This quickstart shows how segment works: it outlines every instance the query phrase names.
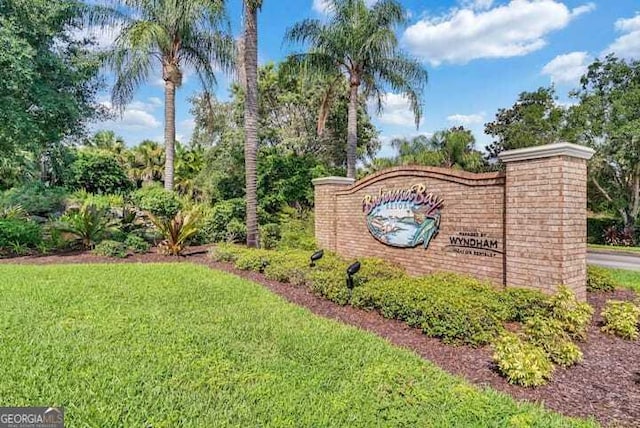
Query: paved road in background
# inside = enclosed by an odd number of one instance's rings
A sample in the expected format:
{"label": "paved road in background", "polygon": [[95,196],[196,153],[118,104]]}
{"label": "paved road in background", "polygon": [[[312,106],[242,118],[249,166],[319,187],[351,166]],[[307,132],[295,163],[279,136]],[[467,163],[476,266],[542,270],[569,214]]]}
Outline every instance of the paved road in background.
{"label": "paved road in background", "polygon": [[599,252],[601,251],[588,250],[587,259],[587,263],[590,264],[613,268],[635,270],[640,270],[640,255],[616,254],[609,252]]}

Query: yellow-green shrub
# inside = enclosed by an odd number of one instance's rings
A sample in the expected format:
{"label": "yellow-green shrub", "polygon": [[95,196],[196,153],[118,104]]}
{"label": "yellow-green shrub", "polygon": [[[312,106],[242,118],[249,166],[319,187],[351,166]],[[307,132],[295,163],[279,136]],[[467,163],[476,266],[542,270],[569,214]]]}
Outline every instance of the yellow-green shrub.
{"label": "yellow-green shrub", "polygon": [[591,320],[593,309],[588,303],[578,301],[574,293],[567,287],[561,286],[556,293],[549,300],[549,316],[557,320],[561,323],[562,329],[568,334],[571,339],[578,340],[585,340],[587,328]]}
{"label": "yellow-green shrub", "polygon": [[568,335],[563,329],[562,323],[558,320],[551,318],[545,318],[539,315],[537,315],[528,319],[525,324],[524,330],[527,340],[543,349],[554,363],[564,366],[571,366],[582,360],[582,353],[579,347],[573,343]]}
{"label": "yellow-green shrub", "polygon": [[529,387],[537,386],[545,384],[550,377],[554,368],[552,363],[542,348],[533,344],[524,341],[515,334],[507,332],[503,334],[495,341],[493,358],[497,365],[499,370],[507,379],[509,383]]}
{"label": "yellow-green shrub", "polygon": [[606,269],[602,267],[589,265],[587,268],[587,292],[607,292],[614,291],[618,285],[612,274]]}
{"label": "yellow-green shrub", "polygon": [[604,320],[604,325],[601,330],[628,340],[637,340],[640,334],[638,330],[640,321],[640,308],[632,302],[615,301],[611,300],[606,302],[605,308],[601,314]]}

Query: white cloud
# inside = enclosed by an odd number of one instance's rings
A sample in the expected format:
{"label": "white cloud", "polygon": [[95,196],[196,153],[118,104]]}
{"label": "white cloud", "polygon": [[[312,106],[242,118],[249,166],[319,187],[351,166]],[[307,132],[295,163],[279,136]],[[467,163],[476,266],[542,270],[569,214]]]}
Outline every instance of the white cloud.
{"label": "white cloud", "polygon": [[455,125],[462,125],[468,127],[474,125],[482,124],[485,119],[484,113],[477,113],[473,114],[467,114],[469,115],[461,114],[456,114],[447,116],[447,121]]}
{"label": "white cloud", "polygon": [[[332,5],[332,0],[313,0],[312,9],[316,12],[323,15],[328,15],[331,13]],[[365,0],[366,5],[369,7],[376,3],[377,0]]]}
{"label": "white cloud", "polygon": [[180,141],[183,144],[187,144],[191,139],[195,125],[195,120],[192,118],[188,118],[177,123],[176,130],[176,140]]}
{"label": "white cloud", "polygon": [[89,39],[94,42],[93,50],[100,51],[106,50],[112,47],[116,39],[123,27],[123,24],[109,24],[111,25],[99,26],[96,25],[92,26],[87,26],[74,31],[71,35],[74,40],[79,40]]}
{"label": "white cloud", "polygon": [[107,129],[112,129],[116,131],[140,131],[160,128],[162,124],[152,113],[157,106],[153,104],[157,98],[152,97],[150,103],[139,101],[134,101],[127,106],[123,112],[116,112],[113,108],[111,102],[107,101],[103,101],[100,103],[108,109],[112,110],[115,115],[114,118],[97,124],[100,128]]}
{"label": "white cloud", "polygon": [[[395,126],[411,127],[415,128],[415,119],[408,99],[403,94],[387,93],[383,98],[383,112],[377,116],[379,122],[383,124]],[[371,103],[369,103],[369,111],[375,111],[375,106]]]}
{"label": "white cloud", "polygon": [[525,55],[541,48],[546,44],[544,37],[552,32],[566,27],[572,19],[593,9],[593,4],[589,3],[571,10],[561,2],[554,0],[513,0],[509,3],[486,10],[477,10],[481,6],[487,6],[489,2],[477,1],[465,8],[454,9],[444,16],[424,18],[406,29],[403,35],[403,42],[412,53],[434,65],[445,62],[463,64],[475,59],[486,58],[502,58]]}
{"label": "white cloud", "polygon": [[640,58],[640,14],[639,14],[632,18],[622,19],[617,20],[615,24],[615,29],[622,34],[606,49],[604,53],[615,53],[618,57],[627,58],[632,58],[636,59]]}
{"label": "white cloud", "polygon": [[585,52],[573,52],[557,56],[544,66],[542,70],[542,75],[549,75],[553,83],[568,83],[570,84],[578,82],[582,75],[586,73],[588,65],[591,61],[591,57]]}
{"label": "white cloud", "polygon": [[130,103],[127,107],[128,109],[144,111],[145,112],[151,113],[158,109],[158,108],[163,106],[163,102],[160,98],[156,97],[149,97],[146,101],[136,100]]}

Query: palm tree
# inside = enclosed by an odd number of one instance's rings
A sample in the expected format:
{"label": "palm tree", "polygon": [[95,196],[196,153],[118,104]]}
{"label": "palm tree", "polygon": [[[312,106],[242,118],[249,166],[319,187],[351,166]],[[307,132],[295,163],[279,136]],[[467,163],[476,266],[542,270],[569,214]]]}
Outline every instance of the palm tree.
{"label": "palm tree", "polygon": [[285,37],[289,42],[308,44],[310,49],[307,53],[291,55],[290,60],[306,67],[311,70],[329,75],[334,74],[338,70],[349,79],[348,135],[347,142],[347,176],[352,178],[356,176],[357,116],[361,85],[365,98],[374,97],[377,102],[378,112],[382,109],[383,89],[384,85],[395,92],[404,94],[411,106],[418,127],[422,113],[421,96],[427,81],[427,73],[417,61],[406,56],[398,47],[398,42],[394,30],[397,26],[406,24],[406,14],[401,5],[395,0],[379,0],[370,9],[363,0],[328,0],[331,13],[329,21],[324,23],[316,19],[307,19],[298,23],[288,30]]}
{"label": "palm tree", "polygon": [[245,138],[245,165],[246,187],[246,206],[247,247],[259,247],[257,212],[257,180],[256,163],[258,138],[257,134],[258,118],[257,45],[257,14],[262,5],[262,0],[244,0],[244,34],[243,41],[244,59],[243,63],[244,73],[240,73],[246,79],[245,86],[245,109],[244,116]]}
{"label": "palm tree", "polygon": [[144,183],[150,183],[156,180],[162,180],[163,174],[164,152],[163,148],[156,142],[149,140],[145,140],[137,146],[132,149],[129,161],[129,177],[133,180]]}
{"label": "palm tree", "polygon": [[197,199],[200,195],[196,186],[195,180],[197,176],[201,171],[204,164],[204,149],[199,146],[188,148],[180,144],[176,144],[176,151],[175,176],[175,187],[177,192],[182,195],[190,197],[192,199]]}
{"label": "palm tree", "polygon": [[175,95],[183,80],[183,73],[187,67],[194,69],[205,90],[209,90],[216,84],[215,67],[227,71],[231,70],[233,62],[233,40],[228,34],[224,9],[223,0],[120,0],[120,4],[128,11],[126,21],[122,30],[114,43],[115,47],[109,56],[109,62],[116,74],[116,80],[112,93],[112,101],[115,106],[122,108],[132,100],[135,90],[148,79],[154,66],[161,67],[165,91],[165,189],[173,190],[174,172],[175,130]]}

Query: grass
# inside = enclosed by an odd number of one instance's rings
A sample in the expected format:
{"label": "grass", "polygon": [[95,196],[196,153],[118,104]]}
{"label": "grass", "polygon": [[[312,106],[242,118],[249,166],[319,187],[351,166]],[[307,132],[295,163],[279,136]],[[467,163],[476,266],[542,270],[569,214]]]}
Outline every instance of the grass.
{"label": "grass", "polygon": [[393,346],[374,335],[317,316],[282,299],[258,285],[234,276],[187,264],[38,266],[0,265],[0,406],[64,405],[67,426],[137,427],[312,426],[385,426],[546,427],[595,426],[594,422],[565,418],[533,404],[518,403],[506,395],[490,390],[481,390],[445,372],[408,351]]}
{"label": "grass", "polygon": [[616,281],[623,287],[640,293],[640,271],[627,270],[619,269],[608,269]]}
{"label": "grass", "polygon": [[633,247],[617,246],[607,245],[593,244],[589,244],[588,247],[589,249],[600,250],[605,250],[624,253],[635,253],[640,254],[640,247]]}

